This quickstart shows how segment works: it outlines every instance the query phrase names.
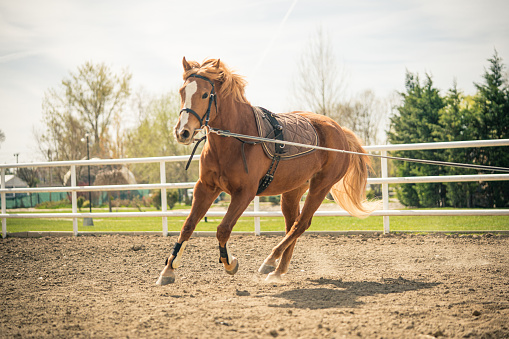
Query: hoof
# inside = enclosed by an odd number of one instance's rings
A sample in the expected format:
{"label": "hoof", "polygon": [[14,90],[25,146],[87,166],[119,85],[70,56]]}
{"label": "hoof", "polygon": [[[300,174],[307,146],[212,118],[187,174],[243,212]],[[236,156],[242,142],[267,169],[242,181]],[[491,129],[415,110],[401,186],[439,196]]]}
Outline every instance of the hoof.
{"label": "hoof", "polygon": [[164,286],[165,285],[171,284],[175,282],[175,275],[173,272],[169,272],[172,274],[169,276],[164,276],[161,274],[156,283],[156,285]]}
{"label": "hoof", "polygon": [[262,274],[267,274],[271,272],[275,271],[275,266],[267,265],[268,264],[263,263],[259,269],[258,272]]}
{"label": "hoof", "polygon": [[280,282],[281,280],[281,275],[277,274],[275,273],[277,272],[271,272],[273,273],[269,273],[264,281],[272,283],[273,282]]}
{"label": "hoof", "polygon": [[238,270],[239,266],[239,263],[237,259],[235,258],[233,258],[233,263],[230,265],[228,266],[234,266],[231,270],[227,269],[227,268],[225,265],[225,270],[227,274],[232,275],[236,274]]}

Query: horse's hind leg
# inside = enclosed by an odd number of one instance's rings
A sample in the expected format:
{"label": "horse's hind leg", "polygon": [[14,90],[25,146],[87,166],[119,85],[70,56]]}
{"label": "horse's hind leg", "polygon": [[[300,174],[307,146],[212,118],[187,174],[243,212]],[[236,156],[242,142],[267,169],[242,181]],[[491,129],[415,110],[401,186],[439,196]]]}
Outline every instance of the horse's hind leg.
{"label": "horse's hind leg", "polygon": [[[332,185],[325,184],[319,177],[314,177],[311,182],[310,189],[301,213],[296,219],[296,220],[283,240],[273,249],[271,253],[264,262],[264,264],[274,263],[279,258],[280,258],[287,249],[293,250],[295,243],[299,236],[303,234],[310,226],[313,215],[316,211],[329,191]],[[276,270],[268,275],[267,280],[279,280],[281,274],[285,273],[288,268],[288,262],[281,260],[276,269]],[[289,256],[291,257],[291,252],[289,252]]]}
{"label": "horse's hind leg", "polygon": [[[286,235],[290,231],[300,213],[300,200],[302,196],[308,188],[307,184],[292,191],[282,194],[281,203],[281,207],[285,220],[285,227]],[[293,252],[296,241],[289,245],[283,253],[279,265],[280,265],[282,274],[285,274],[288,270],[289,265]],[[264,262],[259,270],[260,273],[265,274],[272,272],[276,269],[276,259],[270,262]]]}

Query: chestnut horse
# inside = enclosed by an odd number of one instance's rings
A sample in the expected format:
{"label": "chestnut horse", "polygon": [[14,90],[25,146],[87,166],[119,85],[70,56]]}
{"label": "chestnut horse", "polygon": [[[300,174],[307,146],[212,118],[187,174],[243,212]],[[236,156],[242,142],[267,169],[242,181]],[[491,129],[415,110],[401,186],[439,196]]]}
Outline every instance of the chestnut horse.
{"label": "chestnut horse", "polygon": [[[287,272],[297,239],[310,226],[313,215],[329,192],[340,206],[352,215],[359,217],[368,216],[377,206],[365,200],[365,189],[370,161],[367,155],[355,155],[317,150],[302,156],[280,162],[269,186],[259,196],[270,196],[282,194],[281,206],[285,221],[286,235],[265,260],[258,271],[264,274],[269,273],[266,280],[277,280]],[[177,242],[156,284],[165,285],[175,281],[174,270],[180,265],[184,249],[198,222],[203,218],[213,202],[223,190],[231,196],[231,202],[224,218],[218,226],[216,235],[219,243],[220,261],[228,274],[236,274],[239,264],[227,245],[233,228],[239,218],[256,195],[260,180],[266,173],[272,161],[265,155],[261,145],[246,145],[242,156],[242,144],[239,140],[209,133],[201,154],[199,166],[199,179],[194,187],[191,211],[182,228]],[[175,136],[180,144],[190,145],[199,129],[207,130],[208,126],[245,135],[257,136],[257,127],[252,109],[244,94],[245,80],[217,59],[206,60],[201,64],[195,61],[187,62],[184,56],[183,63],[184,71],[183,75],[184,83],[180,90],[182,111],[175,127]],[[319,146],[357,152],[366,153],[357,137],[350,130],[341,127],[333,120],[325,116],[306,112],[293,112],[307,118],[318,132]],[[299,201],[308,189],[308,194],[301,212]],[[245,170],[244,158],[249,172]]]}

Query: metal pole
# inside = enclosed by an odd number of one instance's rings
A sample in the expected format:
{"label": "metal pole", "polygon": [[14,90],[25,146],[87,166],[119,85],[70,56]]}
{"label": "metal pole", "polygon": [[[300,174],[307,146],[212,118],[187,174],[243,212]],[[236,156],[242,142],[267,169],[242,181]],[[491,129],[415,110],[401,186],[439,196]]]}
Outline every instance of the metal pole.
{"label": "metal pole", "polygon": [[[49,184],[51,188],[52,186],[52,167],[49,167]],[[51,151],[52,150],[48,149],[48,160],[51,161],[52,161]],[[49,192],[49,201],[52,202],[52,194],[53,193]]]}
{"label": "metal pole", "polygon": [[[72,204],[72,213],[75,214],[77,213],[77,193],[75,189],[76,188],[77,184],[75,183],[77,182],[76,177],[76,165],[71,165],[71,187],[74,188],[74,189],[71,194]],[[74,236],[78,236],[78,221],[76,217],[73,217],[73,232]]]}
{"label": "metal pole", "polygon": [[[383,210],[389,210],[389,197],[388,184],[386,183],[382,183],[382,192]],[[381,162],[382,178],[386,179],[387,177],[388,179],[388,159],[386,158],[381,158]],[[390,233],[390,227],[389,216],[383,216],[383,220],[384,234]],[[382,156],[387,156],[387,151],[384,150],[380,152]]]}
{"label": "metal pole", "polygon": [[[3,191],[1,194],[1,212],[2,214],[6,214],[6,195]],[[1,168],[0,188],[5,190],[5,168]],[[6,218],[2,218],[2,237],[5,238],[6,236],[7,231],[6,226]]]}

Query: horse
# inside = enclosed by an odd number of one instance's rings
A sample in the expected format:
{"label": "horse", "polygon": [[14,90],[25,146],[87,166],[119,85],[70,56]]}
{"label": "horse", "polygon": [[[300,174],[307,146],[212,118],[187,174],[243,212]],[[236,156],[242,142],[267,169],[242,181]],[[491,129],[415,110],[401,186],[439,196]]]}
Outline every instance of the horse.
{"label": "horse", "polygon": [[[355,152],[360,154],[348,154],[316,150],[299,157],[280,162],[273,174],[273,179],[262,193],[258,193],[259,184],[273,160],[266,156],[260,144],[248,144],[239,139],[225,137],[209,132],[202,150],[199,163],[199,178],[194,187],[191,210],[182,227],[178,239],[156,283],[162,285],[173,283],[175,279],[175,271],[181,263],[184,250],[197,224],[205,215],[211,205],[221,192],[225,192],[231,196],[231,202],[224,217],[217,228],[216,236],[219,243],[219,262],[223,264],[226,273],[233,275],[238,271],[239,263],[227,246],[233,227],[255,196],[272,196],[281,194],[281,207],[285,222],[286,234],[263,262],[258,271],[267,275],[266,281],[277,281],[288,272],[290,261],[298,238],[310,227],[313,216],[330,191],[336,203],[354,217],[367,217],[379,205],[366,200],[365,191],[370,164],[370,160],[359,139],[353,132],[341,126],[329,117],[308,112],[298,111],[291,113],[305,117],[316,130],[319,146]],[[191,145],[195,136],[200,130],[219,129],[250,136],[258,135],[253,108],[245,96],[246,80],[218,59],[208,59],[203,62],[182,60],[184,85],[180,88],[181,109],[179,118],[174,128],[175,137],[180,144]],[[301,212],[300,201],[306,190],[308,193]]]}

